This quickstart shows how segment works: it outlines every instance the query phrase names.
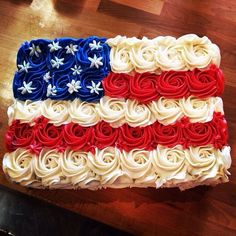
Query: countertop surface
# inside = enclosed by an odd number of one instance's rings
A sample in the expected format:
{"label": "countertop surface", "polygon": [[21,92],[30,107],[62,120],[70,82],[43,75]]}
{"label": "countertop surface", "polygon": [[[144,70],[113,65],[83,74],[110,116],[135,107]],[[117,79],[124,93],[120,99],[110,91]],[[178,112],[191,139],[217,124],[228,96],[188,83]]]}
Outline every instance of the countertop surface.
{"label": "countertop surface", "polygon": [[169,35],[177,37],[189,33],[194,33],[200,36],[206,35],[220,47],[222,56],[221,67],[225,75],[225,90],[223,97],[225,114],[228,122],[230,137],[229,142],[232,148],[232,162],[230,182],[216,187],[200,187],[182,192],[177,189],[131,189],[90,191],[86,190],[73,191],[67,190],[37,190],[27,189],[8,182],[4,176],[0,165],[0,185],[13,189],[72,211],[131,233],[141,235],[236,235],[236,166],[234,161],[236,146],[236,76],[236,49],[235,44],[236,30],[236,2],[227,0],[193,1],[175,0],[157,1],[149,0],[145,1],[111,0],[84,0],[76,1],[62,0],[58,1],[42,0],[5,0],[0,2],[0,87],[0,124],[1,130],[0,140],[1,144],[0,149],[1,156],[5,154],[4,141],[4,136],[7,126],[7,117],[6,112],[7,108],[12,102],[12,80],[16,67],[15,63],[17,50],[23,41],[35,38],[52,38],[69,36],[76,37],[83,37],[94,35],[109,37],[113,37],[118,34],[139,37],[146,36],[151,38],[160,35]]}
{"label": "countertop surface", "polygon": [[0,218],[0,236],[41,236],[69,236],[73,235],[100,236],[130,236],[132,235],[91,219],[55,206],[53,205],[34,198],[7,188],[0,186],[0,207],[1,211]]}

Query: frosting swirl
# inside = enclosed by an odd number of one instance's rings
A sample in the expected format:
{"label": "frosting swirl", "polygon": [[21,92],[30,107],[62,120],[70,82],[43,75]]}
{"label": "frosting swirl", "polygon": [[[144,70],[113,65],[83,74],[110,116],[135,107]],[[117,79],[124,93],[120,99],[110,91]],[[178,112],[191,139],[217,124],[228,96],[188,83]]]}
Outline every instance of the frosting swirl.
{"label": "frosting swirl", "polygon": [[87,152],[79,151],[75,151],[68,149],[66,149],[62,158],[60,158],[61,172],[62,170],[63,175],[67,178],[69,183],[70,183],[74,186],[83,186],[86,181],[86,184],[90,182],[90,181],[97,180],[95,176],[94,179],[88,164],[88,154]]}
{"label": "frosting swirl", "polygon": [[97,148],[94,156],[89,154],[88,157],[89,160],[88,165],[91,170],[95,173],[101,177],[100,182],[101,185],[109,185],[114,184],[117,179],[121,176],[122,176],[122,172],[120,168],[120,152],[116,149],[111,147],[107,147],[102,150],[98,150]]}
{"label": "frosting swirl", "polygon": [[224,76],[222,71],[214,65],[211,65],[209,69],[205,70],[194,69],[192,72],[186,73],[187,83],[188,83],[189,91],[192,95],[202,98],[204,97],[219,96],[223,93],[224,87]]}
{"label": "frosting swirl", "polygon": [[48,148],[55,148],[60,149],[63,145],[63,141],[61,135],[63,130],[63,126],[56,126],[52,124],[48,123],[48,120],[44,118],[39,118],[35,126],[36,140],[35,138],[36,144],[36,145],[40,146],[44,146]]}
{"label": "frosting swirl", "polygon": [[158,173],[158,178],[156,182],[156,186],[159,187],[163,184],[170,180],[174,179],[175,180],[184,181],[186,177],[186,170],[185,159],[187,155],[188,157],[188,152],[184,150],[179,146],[177,146],[173,148],[164,148],[160,146],[158,148],[152,151],[152,162],[154,166],[156,173]]}
{"label": "frosting swirl", "polygon": [[19,120],[14,120],[14,121],[6,133],[5,137],[6,141],[6,145],[7,149],[12,151],[16,149],[17,148],[24,147],[28,147],[32,144],[35,139],[35,133],[33,127],[34,126],[31,126],[27,123],[20,124]]}
{"label": "frosting swirl", "polygon": [[87,127],[92,126],[98,123],[100,120],[101,119],[96,109],[96,107],[97,105],[93,103],[82,102],[78,99],[75,99],[74,101],[69,104],[69,106],[68,111],[72,121],[81,125],[82,126]]}
{"label": "frosting swirl", "polygon": [[34,171],[38,179],[39,178],[40,178],[42,185],[45,186],[50,187],[56,184],[59,184],[62,179],[63,179],[63,175],[61,171],[60,163],[60,159],[63,158],[63,154],[56,151],[57,150],[49,149],[43,149],[40,153],[38,158],[34,158],[32,163],[33,165]]}
{"label": "frosting swirl", "polygon": [[36,156],[28,151],[29,150],[19,148],[15,151],[10,153],[6,153],[3,159],[3,169],[5,173],[6,174],[14,181],[24,186],[27,186],[31,184],[36,181],[35,180],[34,173],[32,163],[32,159]]}
{"label": "frosting swirl", "polygon": [[117,73],[110,72],[108,75],[102,82],[106,96],[122,98],[128,98],[130,95],[129,86],[129,82],[131,78],[131,76],[125,73],[121,73],[115,74]]}
{"label": "frosting swirl", "polygon": [[[156,69],[155,57],[156,49],[155,45],[153,41],[148,39],[145,37],[143,37],[143,39],[136,42],[131,46],[129,53],[130,60],[136,71],[141,73],[144,71],[155,71]],[[136,41],[136,39],[135,39],[131,41]],[[119,46],[120,45],[116,46],[119,47]]]}
{"label": "frosting swirl", "polygon": [[20,120],[22,123],[26,123],[31,121],[37,117],[41,115],[40,110],[41,109],[39,109],[42,103],[41,101],[32,102],[29,100],[23,101],[15,100],[13,104],[10,106],[8,108],[7,112],[9,120],[9,124],[10,124],[16,119]]}
{"label": "frosting swirl", "polygon": [[105,96],[105,97],[102,98],[101,97],[99,106],[96,107],[97,111],[101,118],[103,120],[109,123],[110,123],[110,125],[114,127],[118,127],[125,123],[125,112],[126,104],[124,100],[117,99],[113,98],[110,98]]}
{"label": "frosting swirl", "polygon": [[199,99],[195,97],[191,96],[186,99],[184,98],[180,100],[180,103],[181,109],[184,115],[189,118],[191,122],[199,122],[203,123],[212,120],[213,115],[214,111],[223,113],[224,115],[223,106],[222,101],[220,98],[216,98],[200,99]]}
{"label": "frosting swirl", "polygon": [[211,43],[211,41],[205,36],[201,38],[194,34],[190,34],[182,36],[181,37],[177,39],[176,44],[180,46],[181,47],[180,51],[181,55],[187,66],[187,68],[207,68],[211,63],[217,65],[221,64],[220,63],[220,51],[217,45]]}
{"label": "frosting swirl", "polygon": [[86,127],[86,128],[79,125],[77,125],[73,123],[69,123],[68,125],[64,126],[63,132],[60,138],[65,140],[66,144],[74,150],[77,150],[90,151],[93,149],[94,139],[94,129],[93,131],[92,127]]}
{"label": "frosting swirl", "polygon": [[159,66],[161,70],[166,71],[172,70],[179,71],[186,70],[185,62],[182,58],[179,51],[179,46],[177,43],[175,38],[170,36],[166,36],[166,37],[161,36],[153,39],[154,42],[156,47],[155,59],[157,68]]}
{"label": "frosting swirl", "polygon": [[68,113],[68,102],[64,101],[55,101],[48,99],[44,102],[42,103],[41,108],[41,114],[50,121],[48,122],[51,123],[57,126],[69,123],[71,120]]}
{"label": "frosting swirl", "polygon": [[150,126],[144,127],[146,128],[138,127],[130,127],[126,124],[121,127],[120,126],[119,135],[116,145],[117,147],[126,151],[130,151],[133,149],[143,149],[148,150],[152,149],[155,144],[154,139],[153,130]]}
{"label": "frosting swirl", "polygon": [[182,110],[180,106],[180,101],[182,100],[166,99],[163,97],[162,97],[157,100],[159,101],[154,101],[151,103],[150,103],[149,107],[153,115],[158,121],[159,122],[165,125],[167,125],[175,122],[180,119],[183,115],[183,114]]}
{"label": "frosting swirl", "polygon": [[187,73],[182,71],[168,71],[161,73],[157,80],[157,89],[158,93],[167,98],[182,98],[188,96],[189,96],[189,92],[188,87],[186,76]]}
{"label": "frosting swirl", "polygon": [[204,147],[191,147],[189,150],[190,154],[188,157],[189,166],[188,167],[188,172],[192,175],[194,179],[198,179],[198,181],[204,181],[207,179],[213,179],[224,178],[228,172],[227,169],[230,168],[231,164],[230,152],[230,148],[229,146],[225,146],[222,150],[216,149],[211,146],[206,146]]}
{"label": "frosting swirl", "polygon": [[127,152],[123,151],[123,156],[121,159],[121,166],[123,170],[130,178],[134,180],[134,184],[150,184],[155,182],[155,180],[156,176],[152,167],[150,152],[143,150],[134,149],[129,152]]}
{"label": "frosting swirl", "polygon": [[95,144],[97,148],[102,149],[109,146],[114,146],[118,139],[120,131],[119,128],[116,128],[116,129],[112,127],[107,123],[103,121],[101,121],[96,125],[94,130]]}
{"label": "frosting swirl", "polygon": [[136,99],[141,102],[146,104],[147,103],[151,101],[156,100],[159,96],[159,94],[157,90],[157,76],[154,74],[148,73],[144,73],[140,74],[136,73],[135,74],[134,76],[130,78],[129,82],[130,82],[129,86],[130,92],[130,98]]}
{"label": "frosting swirl", "polygon": [[137,104],[139,103],[135,100],[127,100],[126,103],[126,107],[125,120],[131,127],[146,126],[152,124],[156,119],[150,110],[149,107],[143,104]]}

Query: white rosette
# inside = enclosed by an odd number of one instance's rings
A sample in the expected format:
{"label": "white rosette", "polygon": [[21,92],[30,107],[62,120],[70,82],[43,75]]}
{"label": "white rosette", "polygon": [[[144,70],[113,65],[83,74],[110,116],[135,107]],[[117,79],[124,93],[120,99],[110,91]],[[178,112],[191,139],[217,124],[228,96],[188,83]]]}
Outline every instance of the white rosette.
{"label": "white rosette", "polygon": [[197,35],[193,34],[187,34],[177,39],[177,45],[181,47],[181,56],[187,67],[187,69],[191,70],[195,68],[207,68],[210,64],[214,64],[218,66],[220,65],[220,51],[218,47],[209,40],[206,36],[202,37],[198,37]]}
{"label": "white rosette", "polygon": [[29,100],[23,101],[16,100],[13,102],[15,103],[8,107],[8,108],[7,112],[9,120],[9,125],[11,124],[13,120],[17,119],[21,121],[23,123],[31,122],[31,121],[41,115],[40,114],[41,101],[37,101],[33,102]]}
{"label": "white rosette", "polygon": [[68,111],[72,121],[79,124],[84,127],[87,127],[92,126],[96,124],[100,121],[100,117],[96,109],[96,104],[94,103],[81,102],[79,99],[74,99],[70,104],[68,108]]}
{"label": "white rosette", "polygon": [[146,126],[151,124],[155,122],[156,118],[155,117],[152,113],[148,106],[144,104],[139,104],[137,100],[132,100],[128,99],[126,102],[126,108],[125,115],[125,119],[128,124],[133,127],[142,126]]}
{"label": "white rosette", "polygon": [[214,112],[219,112],[223,114],[224,114],[223,105],[222,99],[219,97],[212,97],[203,99],[199,99],[193,96],[191,96],[186,99],[187,98],[180,99],[180,104],[182,109],[185,116],[189,117],[191,122],[207,122],[212,120]]}
{"label": "white rosette", "polygon": [[191,123],[192,122],[203,122],[201,123],[207,122],[212,120],[214,111],[215,111],[215,105],[214,100],[216,100],[212,97],[207,99],[200,99],[193,96],[189,96],[191,97],[180,99],[180,105],[185,116],[189,117]]}
{"label": "white rosette", "polygon": [[3,159],[3,170],[6,175],[11,178],[12,181],[19,183],[24,186],[29,186],[38,181],[36,181],[33,169],[32,160],[36,158],[34,154],[30,153],[28,150],[19,148],[19,149],[14,150],[16,151],[10,153],[6,153]]}
{"label": "white rosette", "polygon": [[111,147],[106,148],[102,150],[98,150],[96,147],[96,151],[95,156],[89,155],[88,156],[89,161],[88,164],[89,168],[97,175],[100,176],[100,183],[104,188],[108,187],[119,188],[124,183],[125,179],[122,178],[123,172],[121,171],[120,164],[121,154],[119,150],[115,148]]}
{"label": "white rosette", "polygon": [[99,181],[99,180],[98,176],[94,175],[88,165],[88,154],[87,152],[79,151],[75,151],[68,149],[66,149],[64,153],[63,158],[60,158],[60,162],[61,168],[63,175],[67,178],[69,183],[75,188],[83,187],[85,188],[90,186],[88,184],[94,181],[95,182]]}
{"label": "white rosette", "polygon": [[156,52],[155,57],[156,67],[159,68],[164,71],[173,70],[179,71],[180,70],[185,70],[186,68],[185,63],[182,58],[179,49],[178,45],[176,45],[176,40],[174,37],[168,36],[159,36],[153,40],[156,46]]}
{"label": "white rosette", "polygon": [[126,43],[121,43],[116,46],[111,48],[110,53],[110,62],[111,68],[113,72],[121,73],[127,73],[133,70],[134,68],[134,67],[130,59],[130,46],[125,44]]}
{"label": "white rosette", "polygon": [[230,148],[225,146],[221,153],[221,151],[211,146],[204,146],[200,147],[190,147],[189,150],[190,155],[187,158],[189,164],[188,167],[188,172],[193,178],[198,180],[199,181],[204,181],[210,179],[216,180],[220,178],[220,177],[225,178],[227,178],[226,174],[227,172],[226,170],[230,167],[231,163],[230,152]]}
{"label": "white rosette", "polygon": [[62,173],[60,159],[63,158],[63,154],[58,152],[57,150],[49,149],[42,149],[38,157],[34,158],[33,161],[33,165],[34,171],[36,175],[41,181],[43,186],[51,188],[58,187],[60,188],[60,185],[63,189],[65,177]]}
{"label": "white rosette", "polygon": [[100,99],[100,103],[97,107],[97,111],[101,118],[103,120],[109,123],[110,123],[110,125],[114,127],[118,127],[124,124],[125,122],[125,112],[126,104],[124,99],[112,98],[105,96]]}
{"label": "white rosette", "polygon": [[47,99],[42,102],[41,109],[41,114],[45,117],[49,119],[49,123],[51,123],[57,126],[71,122],[68,111],[68,106],[69,102],[67,101],[62,101]]}
{"label": "white rosette", "polygon": [[152,40],[150,40],[145,37],[141,40],[140,40],[131,47],[130,52],[130,58],[132,65],[134,65],[136,71],[140,73],[147,72],[145,71],[149,71],[151,72],[156,70],[156,66],[155,59],[156,49],[154,44]]}
{"label": "white rosette", "polygon": [[165,187],[172,186],[173,184],[177,184],[181,182],[187,181],[185,159],[188,154],[187,150],[183,150],[181,146],[177,146],[172,148],[167,148],[159,146],[158,145],[157,149],[152,151],[152,160],[155,171],[157,173],[158,177],[156,181],[156,188],[162,187],[163,183]]}
{"label": "white rosette", "polygon": [[138,187],[138,186],[142,187],[155,186],[156,175],[153,168],[151,158],[152,158],[149,151],[134,149],[132,151],[128,152],[122,151],[123,156],[121,158],[121,167],[125,175],[127,175],[130,179],[134,181],[135,182],[129,186],[134,186]]}
{"label": "white rosette", "polygon": [[166,125],[170,124],[175,122],[183,116],[182,110],[180,106],[179,101],[178,99],[169,99],[162,97],[161,97],[156,101],[152,101],[149,105],[150,109],[152,112],[153,116],[157,119],[159,123]]}

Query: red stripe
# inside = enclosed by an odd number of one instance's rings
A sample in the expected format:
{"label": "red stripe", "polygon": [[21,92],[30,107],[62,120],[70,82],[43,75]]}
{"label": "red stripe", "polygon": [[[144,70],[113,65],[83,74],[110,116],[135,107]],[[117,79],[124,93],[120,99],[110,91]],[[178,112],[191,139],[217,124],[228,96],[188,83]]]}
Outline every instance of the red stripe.
{"label": "red stripe", "polygon": [[151,101],[156,100],[162,96],[175,99],[186,97],[193,95],[200,98],[203,98],[215,96],[219,96],[223,93],[224,85],[224,77],[222,71],[213,64],[208,70],[202,70],[196,69],[192,71],[171,71],[163,72],[159,75],[151,73],[141,73],[143,74],[135,73],[134,75],[130,75],[123,73],[114,73],[112,72],[102,81],[105,92],[105,95],[112,97],[137,99],[140,103],[147,103]]}
{"label": "red stripe", "polygon": [[28,148],[38,153],[43,147],[48,148],[58,148],[59,150],[63,150],[67,147],[76,150],[93,151],[95,147],[102,149],[108,146],[114,146],[120,149],[128,151],[136,148],[139,149],[151,150],[157,147],[158,144],[168,147],[172,147],[178,145],[183,145],[184,149],[190,146],[202,146],[211,144],[216,148],[221,148],[227,144],[227,140],[228,134],[226,121],[221,113],[215,112],[212,121],[204,123],[190,123],[189,119],[185,117],[174,124],[168,125],[165,126],[157,122],[151,125],[144,127],[131,127],[126,124],[118,128],[113,128],[107,123],[103,121],[100,122],[94,126],[88,127],[83,127],[74,123],[70,123],[65,125],[57,126],[48,123],[47,119],[42,117],[38,118],[33,126],[31,126],[27,123],[22,123],[18,120],[15,120],[9,128],[6,134],[6,145],[8,150],[12,151],[18,148]]}

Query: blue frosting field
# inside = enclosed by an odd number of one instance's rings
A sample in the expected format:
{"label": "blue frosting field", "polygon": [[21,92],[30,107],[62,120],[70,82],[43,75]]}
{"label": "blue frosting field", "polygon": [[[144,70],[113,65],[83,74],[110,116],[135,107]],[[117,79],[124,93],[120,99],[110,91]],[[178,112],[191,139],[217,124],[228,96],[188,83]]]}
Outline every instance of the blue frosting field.
{"label": "blue frosting field", "polygon": [[[104,94],[101,81],[105,78],[110,71],[110,64],[109,57],[110,49],[106,42],[106,38],[101,38],[93,36],[83,39],[64,38],[52,40],[38,39],[27,42],[24,43],[19,50],[17,56],[17,64],[18,70],[15,74],[13,84],[14,97],[20,100],[30,100],[34,101],[39,100],[43,100],[49,98],[57,100],[71,100],[75,98],[80,98],[81,100],[91,102],[98,101]],[[95,57],[98,63],[92,63]],[[70,84],[72,84],[72,90],[69,90]],[[57,47],[52,48],[53,43]],[[56,63],[59,59],[60,63]],[[73,48],[71,50],[67,48]]]}

